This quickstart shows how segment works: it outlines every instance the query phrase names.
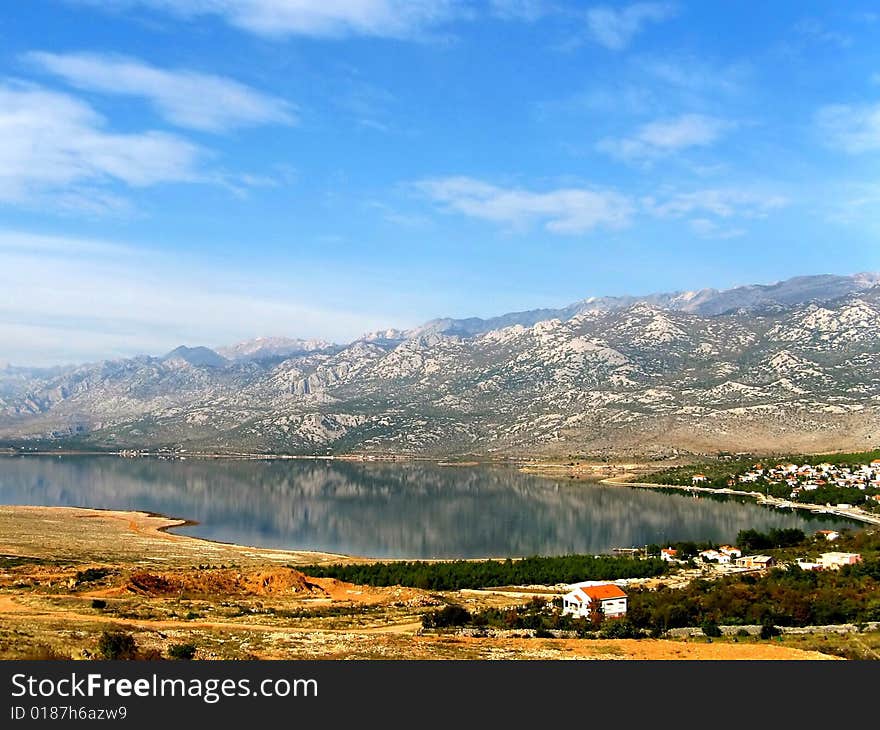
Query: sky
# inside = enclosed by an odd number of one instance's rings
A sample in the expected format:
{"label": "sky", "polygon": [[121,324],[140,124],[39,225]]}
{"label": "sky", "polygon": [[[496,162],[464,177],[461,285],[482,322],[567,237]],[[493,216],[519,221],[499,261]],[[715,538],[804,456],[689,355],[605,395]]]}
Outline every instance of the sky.
{"label": "sky", "polygon": [[40,366],[165,352],[180,344],[218,346],[258,336],[316,337],[344,343],[377,328],[414,326],[436,317],[484,316],[566,304],[589,296],[650,293],[771,282],[797,275],[880,271],[880,13],[873,2],[577,2],[573,0],[30,0],[0,10],[0,362]]}

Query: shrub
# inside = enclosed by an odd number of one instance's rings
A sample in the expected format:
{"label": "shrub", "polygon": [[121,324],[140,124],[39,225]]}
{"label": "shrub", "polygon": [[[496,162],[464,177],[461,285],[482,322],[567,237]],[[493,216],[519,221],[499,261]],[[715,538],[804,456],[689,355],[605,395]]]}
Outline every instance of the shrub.
{"label": "shrub", "polygon": [[99,580],[109,575],[112,571],[106,568],[86,568],[88,569],[76,572],[75,581],[77,584],[91,582]]}
{"label": "shrub", "polygon": [[771,623],[765,623],[761,625],[760,638],[763,639],[769,639],[778,636],[782,633],[780,629]]}
{"label": "shrub", "polygon": [[711,638],[713,637],[717,638],[722,636],[722,632],[720,628],[716,622],[712,621],[705,621],[702,626],[702,630],[704,635]]}
{"label": "shrub", "polygon": [[71,659],[70,655],[62,652],[47,644],[38,644],[20,658],[24,660],[41,661],[65,661]]}
{"label": "shrub", "polygon": [[461,606],[454,604],[449,604],[438,610],[424,614],[422,618],[422,624],[424,628],[441,628],[458,626],[462,626],[470,623],[472,617],[471,613]]}
{"label": "shrub", "polygon": [[636,639],[645,637],[646,633],[634,625],[627,619],[616,619],[618,620],[607,621],[601,630],[600,634],[602,638],[619,639]]}
{"label": "shrub", "polygon": [[129,660],[138,658],[138,653],[136,641],[132,634],[122,631],[104,631],[101,636],[98,643],[98,652],[104,659],[113,660]]}
{"label": "shrub", "polygon": [[91,605],[92,609],[102,609],[106,608],[106,601],[102,599],[96,599],[98,598],[92,600]]}
{"label": "shrub", "polygon": [[183,644],[173,644],[168,647],[168,654],[172,659],[181,660],[192,660],[194,657],[197,650],[196,646],[191,643],[185,643]]}

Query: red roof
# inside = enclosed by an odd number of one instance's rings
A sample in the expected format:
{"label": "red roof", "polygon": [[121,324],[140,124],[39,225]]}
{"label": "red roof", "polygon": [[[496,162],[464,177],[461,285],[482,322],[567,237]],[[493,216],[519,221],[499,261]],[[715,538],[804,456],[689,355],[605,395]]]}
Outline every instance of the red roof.
{"label": "red roof", "polygon": [[626,594],[622,589],[615,585],[611,584],[603,584],[594,586],[582,587],[579,589],[593,600],[602,600],[618,598],[626,598]]}

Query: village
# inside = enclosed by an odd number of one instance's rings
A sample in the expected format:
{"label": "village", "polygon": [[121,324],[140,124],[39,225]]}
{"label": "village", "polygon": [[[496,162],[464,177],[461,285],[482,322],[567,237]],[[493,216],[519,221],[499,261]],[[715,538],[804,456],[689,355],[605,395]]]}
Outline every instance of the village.
{"label": "village", "polygon": [[[773,568],[819,571],[839,570],[845,566],[862,563],[861,553],[833,551],[822,552],[814,559],[804,556],[789,562],[781,561],[772,556],[759,554],[745,555],[739,547],[728,545],[722,545],[715,548],[702,550],[693,558],[686,558],[680,555],[678,549],[671,547],[660,549],[660,560],[681,567],[698,568],[700,577],[708,577],[744,573],[761,574]],[[585,581],[568,585],[562,598],[563,614],[587,619],[597,612],[607,619],[625,618],[627,611],[627,595],[624,589],[630,581],[620,580],[615,582]],[[834,530],[819,530],[814,534],[818,543],[832,543],[840,538],[840,533]]]}
{"label": "village", "polygon": [[[728,480],[728,486],[732,487],[737,484],[774,485],[787,485],[790,489],[790,499],[797,499],[803,492],[813,492],[825,487],[857,489],[863,491],[870,489],[880,490],[880,459],[876,459],[867,464],[850,465],[823,463],[817,465],[805,464],[778,464],[773,467],[766,467],[759,462],[746,472]],[[708,477],[703,474],[694,474],[691,479],[692,486],[708,483]],[[880,494],[873,494],[870,499],[880,502]]]}

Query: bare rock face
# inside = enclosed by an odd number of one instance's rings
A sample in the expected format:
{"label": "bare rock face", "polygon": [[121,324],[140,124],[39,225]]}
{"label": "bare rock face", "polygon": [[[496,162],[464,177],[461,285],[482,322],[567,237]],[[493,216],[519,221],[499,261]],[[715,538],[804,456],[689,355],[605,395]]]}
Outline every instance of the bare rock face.
{"label": "bare rock face", "polygon": [[108,448],[183,446],[194,450],[267,451],[314,454],[362,452],[518,454],[533,453],[609,456],[661,455],[680,451],[812,450],[875,447],[880,441],[880,275],[864,274],[853,277],[803,277],[774,285],[625,298],[584,300],[564,309],[510,314],[490,320],[437,320],[410,331],[390,330],[369,334],[346,346],[282,338],[261,338],[227,348],[180,347],[162,358],[142,357],[53,370],[0,368],[0,440],[7,442],[57,442]]}

